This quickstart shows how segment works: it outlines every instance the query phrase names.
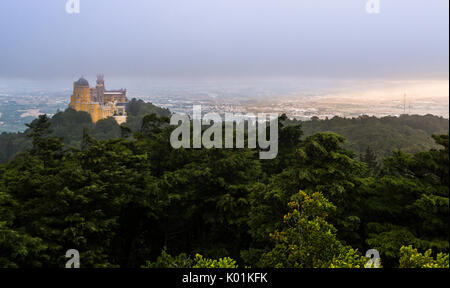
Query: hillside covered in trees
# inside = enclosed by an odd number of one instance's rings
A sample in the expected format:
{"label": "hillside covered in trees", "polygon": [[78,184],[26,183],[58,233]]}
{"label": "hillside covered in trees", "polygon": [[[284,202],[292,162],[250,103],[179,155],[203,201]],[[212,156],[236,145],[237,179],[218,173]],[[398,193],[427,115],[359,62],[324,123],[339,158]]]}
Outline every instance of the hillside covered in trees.
{"label": "hillside covered in trees", "polygon": [[[56,137],[62,137],[66,146],[79,147],[80,149],[84,133],[88,133],[96,139],[101,140],[112,139],[120,137],[123,132],[121,128],[113,118],[104,119],[99,121],[93,125],[90,115],[84,112],[78,112],[69,108],[66,111],[56,113],[50,120],[52,135]],[[31,139],[26,136],[30,133],[29,129],[22,133],[4,133],[0,134],[0,163],[4,163],[10,160],[16,155],[24,152],[31,147]],[[128,117],[125,125],[133,131],[139,130],[142,120],[145,115],[155,114],[162,117],[166,117],[170,115],[170,111],[156,106],[150,103],[146,103],[141,100],[132,99],[128,104],[127,109]]]}
{"label": "hillside covered in trees", "polygon": [[346,118],[336,117],[329,119],[321,120],[313,117],[312,121],[302,121],[302,129],[307,137],[316,133],[328,131],[334,132],[345,137],[346,141],[344,147],[359,154],[365,153],[368,147],[375,153],[380,161],[383,158],[391,155],[393,151],[400,150],[409,153],[415,153],[424,151],[438,147],[430,135],[437,134],[445,134],[449,132],[449,120],[442,117],[431,115],[402,115],[398,117],[389,116],[380,118],[375,117],[363,116],[356,118]]}
{"label": "hillside covered in trees", "polygon": [[259,160],[257,149],[172,149],[169,140],[173,127],[168,125],[168,110],[157,110],[148,115],[144,103],[135,101],[136,107],[130,109],[129,127],[98,123],[95,127],[78,120],[78,131],[64,131],[66,117],[80,117],[73,111],[67,111],[49,119],[44,115],[32,123],[24,134],[29,140],[28,149],[0,167],[0,267],[64,267],[66,250],[74,249],[80,250],[82,267],[293,267],[298,268],[321,267],[363,267],[367,260],[363,254],[369,249],[380,250],[383,267],[449,267],[449,134],[429,136],[437,147],[414,153],[396,151],[383,159],[383,165],[372,166],[372,161],[361,161],[359,153],[345,148],[345,137],[332,132],[313,132],[303,123],[294,123],[280,116],[278,157],[272,160]]}
{"label": "hillside covered in trees", "polygon": [[[393,151],[399,150],[410,153],[416,153],[439,147],[429,135],[437,135],[449,133],[449,120],[441,117],[430,115],[421,116],[417,115],[403,115],[399,117],[386,117],[380,118],[364,116],[357,118],[345,118],[335,117],[331,119],[321,120],[314,118],[310,121],[285,120],[288,125],[301,125],[305,137],[321,132],[334,132],[347,138],[342,147],[355,152],[362,157],[367,153],[372,154],[378,164],[381,164],[383,158],[390,156]],[[66,146],[80,147],[83,137],[83,131],[87,132],[94,138],[98,140],[105,140],[120,137],[123,132],[118,124],[112,119],[105,119],[93,124],[89,115],[83,112],[77,112],[71,109],[58,113],[50,119],[53,135],[57,137],[63,137]],[[6,133],[0,134],[0,163],[5,163],[10,160],[16,155],[24,152],[32,146],[26,130],[24,133]],[[128,118],[125,126],[129,128],[132,133],[139,130],[144,116],[154,113],[159,116],[164,117],[170,116],[170,111],[139,100],[134,99],[128,103]]]}

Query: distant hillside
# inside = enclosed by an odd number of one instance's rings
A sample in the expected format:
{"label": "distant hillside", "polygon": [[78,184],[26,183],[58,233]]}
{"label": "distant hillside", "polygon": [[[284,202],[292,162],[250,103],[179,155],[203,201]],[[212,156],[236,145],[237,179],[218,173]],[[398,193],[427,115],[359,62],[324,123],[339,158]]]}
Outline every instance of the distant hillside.
{"label": "distant hillside", "polygon": [[423,151],[437,147],[430,135],[437,134],[447,134],[449,131],[449,120],[441,117],[430,115],[421,116],[419,115],[403,115],[399,117],[385,117],[381,118],[365,116],[357,118],[347,118],[335,117],[331,119],[320,120],[314,117],[311,121],[301,121],[305,137],[319,132],[330,131],[337,133],[345,137],[347,141],[344,147],[359,154],[364,153],[368,146],[377,154],[378,158],[383,158],[391,154],[392,150],[400,150],[410,153],[414,153]]}
{"label": "distant hillside", "polygon": [[[437,147],[431,135],[447,134],[449,130],[449,120],[441,117],[430,115],[421,116],[417,115],[403,115],[399,117],[386,117],[380,118],[365,116],[357,118],[347,118],[335,117],[331,119],[321,120],[314,118],[310,121],[287,121],[292,124],[301,122],[305,136],[309,136],[319,132],[330,131],[340,134],[346,138],[345,148],[353,151],[357,155],[364,154],[369,146],[379,159],[389,156],[393,150],[400,150],[410,153],[424,151]],[[51,122],[54,135],[63,138],[66,145],[80,148],[84,130],[97,139],[102,140],[121,137],[121,129],[114,119],[105,119],[93,124],[88,113],[75,111],[71,109],[53,115]],[[128,119],[125,125],[133,132],[139,130],[144,116],[155,113],[159,116],[170,116],[170,111],[140,100],[132,99],[127,106]],[[4,133],[0,135],[0,163],[5,163],[14,156],[27,150],[30,146],[30,140],[26,136],[27,130],[23,133]]]}
{"label": "distant hillside", "polygon": [[[59,112],[52,117],[51,122],[51,128],[53,131],[53,135],[64,139],[64,142],[67,146],[80,147],[83,136],[83,131],[87,132],[96,139],[101,140],[116,138],[121,137],[121,128],[114,119],[110,118],[101,120],[94,124],[89,114],[85,112],[78,112],[69,108],[63,112]],[[10,160],[16,155],[25,151],[31,147],[31,141],[27,136],[28,130],[22,133],[4,133],[0,134],[0,163],[4,163]],[[127,106],[128,119],[125,125],[131,129],[131,131],[136,131],[140,128],[143,116],[155,113],[159,116],[169,116],[171,111],[156,106],[151,103],[147,103],[141,100],[132,99]]]}

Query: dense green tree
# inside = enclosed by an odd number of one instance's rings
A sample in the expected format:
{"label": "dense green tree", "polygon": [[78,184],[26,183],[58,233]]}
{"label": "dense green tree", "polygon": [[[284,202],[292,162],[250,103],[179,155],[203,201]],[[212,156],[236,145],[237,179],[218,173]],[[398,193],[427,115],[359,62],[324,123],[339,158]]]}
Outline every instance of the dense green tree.
{"label": "dense green tree", "polygon": [[294,197],[297,201],[293,201],[288,204],[290,212],[284,216],[284,228],[280,231],[275,231],[271,236],[275,244],[274,248],[270,251],[262,255],[259,266],[265,267],[286,268],[328,268],[331,266],[335,267],[343,262],[338,260],[347,258],[350,253],[354,260],[352,264],[356,267],[362,267],[367,262],[366,258],[356,254],[356,258],[353,250],[344,246],[337,238],[336,234],[336,230],[331,224],[327,223],[326,219],[331,211],[337,208],[332,204],[319,193],[308,193],[300,190],[299,194]]}
{"label": "dense green tree", "polygon": [[256,241],[254,249],[266,245],[269,233],[278,227],[279,223],[276,219],[281,218],[287,211],[285,207],[293,195],[297,194],[299,190],[320,191],[333,203],[339,208],[330,216],[330,221],[338,228],[340,236],[351,244],[360,241],[358,232],[360,227],[359,210],[358,201],[360,201],[360,187],[364,185],[365,164],[353,159],[351,153],[340,147],[345,138],[333,133],[322,133],[309,137],[301,142],[293,155],[292,164],[285,168],[281,173],[273,175],[268,184],[260,183],[255,184],[251,191],[250,198],[251,208],[248,221],[251,234]]}
{"label": "dense green tree", "polygon": [[218,260],[205,258],[202,255],[196,254],[193,260],[192,258],[183,253],[175,257],[170,255],[163,249],[161,256],[160,255],[154,263],[149,261],[141,268],[238,268],[236,261],[228,257],[220,258]]}
{"label": "dense green tree", "polygon": [[387,260],[393,265],[399,256],[399,251],[402,246],[412,245],[423,250],[431,249],[435,252],[444,252],[449,250],[449,181],[448,170],[449,164],[448,135],[434,136],[435,141],[444,146],[442,150],[433,149],[427,152],[422,152],[412,155],[398,151],[392,156],[385,159],[384,167],[381,178],[373,181],[365,190],[364,214],[363,218],[366,223],[367,243],[370,247],[377,248]]}
{"label": "dense green tree", "polygon": [[438,253],[435,260],[431,255],[433,250],[428,250],[423,254],[419,253],[416,248],[415,250],[412,246],[403,246],[400,250],[399,268],[449,268],[449,254]]}
{"label": "dense green tree", "polygon": [[121,129],[120,127],[114,118],[110,117],[106,119],[102,119],[98,121],[92,130],[92,134],[94,138],[100,140],[104,140],[113,139],[121,137]]}
{"label": "dense green tree", "polygon": [[377,156],[375,152],[369,147],[368,145],[364,155],[361,158],[362,161],[367,164],[368,167],[373,171],[375,171],[376,170],[378,165],[377,160]]}

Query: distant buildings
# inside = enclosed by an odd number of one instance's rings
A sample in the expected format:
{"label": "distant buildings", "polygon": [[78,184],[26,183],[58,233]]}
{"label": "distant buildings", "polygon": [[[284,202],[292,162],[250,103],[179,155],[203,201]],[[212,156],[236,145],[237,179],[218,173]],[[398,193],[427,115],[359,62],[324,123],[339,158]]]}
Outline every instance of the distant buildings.
{"label": "distant buildings", "polygon": [[74,82],[73,94],[70,102],[69,107],[77,111],[84,111],[89,113],[94,123],[104,118],[113,117],[120,125],[126,121],[126,104],[128,100],[126,96],[126,89],[114,90],[106,90],[105,88],[103,75],[98,75],[96,85],[94,88],[90,88],[88,81],[82,77],[78,81]]}

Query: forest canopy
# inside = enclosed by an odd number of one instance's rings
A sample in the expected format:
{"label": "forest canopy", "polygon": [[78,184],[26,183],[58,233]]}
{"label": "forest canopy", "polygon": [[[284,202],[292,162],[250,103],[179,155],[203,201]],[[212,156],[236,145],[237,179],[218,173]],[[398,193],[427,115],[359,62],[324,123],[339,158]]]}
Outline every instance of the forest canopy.
{"label": "forest canopy", "polygon": [[[337,117],[321,120],[315,117],[310,121],[287,120],[285,125],[301,125],[304,137],[323,132],[334,132],[347,138],[343,147],[354,152],[362,158],[369,150],[376,163],[381,164],[383,158],[390,156],[394,150],[400,150],[409,153],[416,153],[439,147],[429,135],[440,135],[449,133],[449,119],[431,115],[402,115],[398,117],[382,117],[382,118],[363,116],[356,118],[345,118]],[[52,135],[63,138],[66,145],[80,148],[83,136],[83,130],[89,131],[91,136],[99,140],[106,140],[120,137],[125,132],[112,118],[100,120],[97,124],[92,123],[90,115],[84,112],[78,112],[69,108],[65,111],[59,112],[50,119],[51,125],[53,131]],[[161,117],[167,117],[171,115],[170,111],[140,100],[132,99],[127,106],[127,121],[124,126],[135,132],[139,130],[145,115],[155,114]],[[0,163],[5,163],[14,157],[30,148],[31,142],[27,135],[28,130],[23,133],[0,133]]]}
{"label": "forest canopy", "polygon": [[[398,118],[373,118],[313,120],[309,123],[292,121],[280,116],[278,158],[271,160],[259,160],[257,149],[172,149],[169,140],[173,127],[168,125],[170,111],[134,99],[129,107],[130,117],[125,125],[119,126],[110,118],[93,125],[88,114],[67,110],[49,118],[43,115],[28,125],[29,129],[24,134],[2,134],[0,143],[9,147],[8,154],[3,153],[4,164],[0,165],[0,267],[64,267],[67,249],[78,249],[82,267],[192,267],[363,268],[367,262],[365,251],[375,249],[379,250],[383,267],[448,267],[449,239],[449,149],[448,121],[434,116],[406,116]],[[365,139],[368,143],[346,142],[346,138],[335,131],[339,126],[358,140],[364,131],[390,129],[404,132],[410,148],[420,150],[413,153],[394,147],[386,156],[377,144],[387,139],[375,140]],[[430,140],[419,143],[409,141],[423,132]]]}

